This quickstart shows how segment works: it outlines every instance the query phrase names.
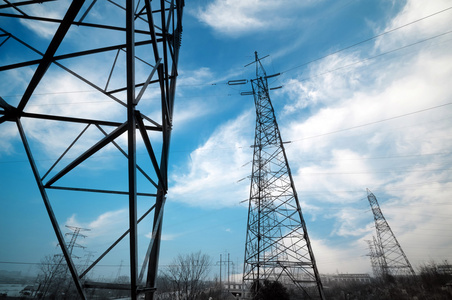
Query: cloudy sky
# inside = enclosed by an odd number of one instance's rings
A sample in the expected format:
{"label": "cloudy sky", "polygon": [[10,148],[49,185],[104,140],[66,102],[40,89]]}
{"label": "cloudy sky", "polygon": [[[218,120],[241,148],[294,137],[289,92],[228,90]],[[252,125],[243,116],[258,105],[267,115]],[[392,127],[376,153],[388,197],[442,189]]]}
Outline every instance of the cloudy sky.
{"label": "cloudy sky", "polygon": [[[270,81],[270,87],[283,87],[270,92],[306,222],[320,273],[346,273],[371,272],[367,242],[376,234],[365,188],[374,193],[387,220],[415,270],[422,264],[432,261],[452,260],[452,171],[452,87],[450,83],[452,76],[452,1],[345,0],[341,1],[194,0],[186,2],[183,21],[184,28],[179,64],[179,74],[170,157],[170,184],[164,220],[160,265],[165,266],[178,254],[202,251],[212,257],[212,274],[219,274],[219,260],[230,254],[231,272],[240,273],[243,265],[249,189],[255,116],[253,97],[239,95],[251,89],[251,85],[229,86],[227,81],[254,78],[253,66],[243,67],[253,61],[255,50],[262,57],[268,55],[262,62],[268,74],[281,73]],[[0,200],[2,204],[0,269],[15,269],[30,273],[34,264],[46,255],[57,253],[56,242],[14,124],[0,124]],[[76,249],[82,258],[90,251],[100,254],[123,229],[127,221],[127,205],[124,198],[101,199],[90,196],[62,198],[55,191],[53,204],[59,223],[91,229],[80,242],[87,250]],[[71,77],[51,73],[39,90],[41,95],[29,110],[119,119],[123,116],[120,106],[96,98],[84,84]],[[36,128],[29,122],[29,137],[37,152],[40,167],[48,167],[77,132],[69,134],[70,138],[61,138],[70,127]],[[15,105],[32,68],[0,74],[1,98]],[[107,151],[98,160],[104,168],[96,168],[94,163],[86,166],[86,176],[102,178],[111,177],[123,185],[117,153]],[[35,27],[27,23],[2,24],[8,31],[22,35],[40,49],[45,49],[54,29]],[[105,262],[98,274],[115,277],[121,264],[126,275],[127,260],[126,244],[120,246]],[[86,41],[98,43],[85,36],[73,34],[74,46]],[[6,43],[0,50],[0,62],[5,65],[7,49]],[[52,105],[63,92],[67,105]],[[141,237],[149,236],[149,228],[144,225],[139,227]],[[145,100],[151,105],[155,95],[152,90]],[[97,140],[94,133],[87,136],[87,142]],[[141,200],[139,210],[144,211],[147,204]],[[27,30],[37,34],[33,38],[26,35]],[[18,50],[14,55],[32,55]]]}

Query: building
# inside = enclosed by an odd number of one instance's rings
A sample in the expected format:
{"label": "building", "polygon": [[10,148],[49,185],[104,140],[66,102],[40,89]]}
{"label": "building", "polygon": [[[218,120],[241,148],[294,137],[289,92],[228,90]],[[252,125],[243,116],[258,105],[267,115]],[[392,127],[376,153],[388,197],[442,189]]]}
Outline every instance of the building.
{"label": "building", "polygon": [[371,278],[369,274],[365,273],[361,274],[350,274],[346,273],[348,274],[332,274],[322,275],[322,281],[324,285],[339,284],[356,284],[354,283],[362,284],[369,283],[371,282]]}

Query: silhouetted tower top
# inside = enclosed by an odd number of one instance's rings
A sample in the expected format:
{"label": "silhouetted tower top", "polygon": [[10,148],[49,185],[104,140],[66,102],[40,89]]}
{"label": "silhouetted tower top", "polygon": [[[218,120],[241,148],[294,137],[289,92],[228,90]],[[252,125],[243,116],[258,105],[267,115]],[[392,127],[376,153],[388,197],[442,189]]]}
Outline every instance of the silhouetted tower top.
{"label": "silhouetted tower top", "polygon": [[303,293],[303,297],[307,299],[324,299],[323,289],[296,191],[270,97],[267,79],[276,75],[267,76],[256,51],[255,56],[256,78],[251,81],[256,110],[256,124],[249,204],[248,221],[246,238],[243,281],[258,287],[255,283],[267,280],[280,282],[285,285],[297,286]]}
{"label": "silhouetted tower top", "polygon": [[381,265],[381,275],[385,278],[388,276],[399,276],[416,275],[411,265],[384,216],[381,210],[375,195],[368,189],[367,190],[368,198],[374,218],[377,235],[377,239],[375,243],[375,250],[382,252],[377,255],[379,258],[379,262]]}

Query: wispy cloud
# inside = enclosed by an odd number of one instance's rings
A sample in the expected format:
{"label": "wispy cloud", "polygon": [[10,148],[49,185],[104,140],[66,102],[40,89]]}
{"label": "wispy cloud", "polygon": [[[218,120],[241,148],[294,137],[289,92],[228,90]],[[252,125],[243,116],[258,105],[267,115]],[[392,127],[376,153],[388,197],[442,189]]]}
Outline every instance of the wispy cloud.
{"label": "wispy cloud", "polygon": [[[313,1],[295,1],[287,0],[283,1],[255,0],[251,1],[229,0],[216,0],[210,3],[205,7],[191,12],[202,22],[213,28],[216,31],[231,36],[237,36],[252,33],[261,30],[276,30],[290,25],[294,22],[296,15],[292,13],[299,10],[293,8],[296,6],[297,8],[309,6]],[[293,9],[287,9],[289,6]]]}
{"label": "wispy cloud", "polygon": [[375,48],[380,51],[386,51],[397,47],[401,47],[417,41],[450,31],[450,27],[448,23],[452,15],[452,10],[450,10],[450,2],[446,0],[431,1],[427,2],[420,0],[412,0],[407,1],[403,9],[399,14],[389,21],[386,27],[375,29],[378,33],[392,30],[434,14],[435,15],[400,29],[378,38],[375,44]]}
{"label": "wispy cloud", "polygon": [[79,221],[77,215],[74,214],[67,219],[65,223],[66,225],[89,229],[89,238],[94,241],[94,240],[100,238],[98,237],[106,238],[114,236],[118,236],[118,232],[122,229],[128,225],[128,211],[125,209],[119,209],[121,210],[109,211],[101,214],[91,221],[87,222],[83,222]]}
{"label": "wispy cloud", "polygon": [[[364,249],[366,244],[364,242],[340,243],[332,244],[326,240],[314,239],[311,238],[311,242],[319,271],[322,274],[329,274],[350,272],[351,273],[364,273],[368,272],[369,267],[369,258],[364,255],[368,252]],[[362,249],[362,255],[357,255],[356,249]]]}
{"label": "wispy cloud", "polygon": [[[366,246],[364,239],[369,239],[374,232],[371,213],[364,213],[366,204],[365,188],[376,189],[376,196],[381,198],[382,209],[402,245],[406,245],[413,262],[417,265],[419,257],[428,257],[429,250],[425,247],[414,247],[420,236],[432,247],[441,249],[443,243],[442,238],[433,238],[429,234],[446,237],[440,229],[446,220],[439,218],[431,224],[424,224],[421,219],[452,212],[452,208],[444,203],[452,194],[449,182],[452,178],[450,171],[451,163],[442,153],[448,153],[452,146],[452,122],[449,117],[452,89],[446,79],[452,76],[452,54],[443,46],[438,48],[425,45],[392,56],[366,61],[351,68],[335,71],[338,67],[347,65],[366,57],[369,53],[336,54],[311,66],[308,74],[302,74],[296,79],[292,79],[282,91],[289,100],[285,107],[284,116],[295,116],[300,118],[285,118],[281,120],[284,139],[293,143],[287,145],[289,161],[295,166],[295,183],[304,201],[321,211],[324,202],[337,203],[337,211],[332,214],[329,210],[322,216],[335,222],[330,234],[340,237],[349,244],[351,239],[364,256]],[[375,46],[380,51],[387,51],[429,35],[447,31],[444,15],[422,30],[415,26],[376,41]],[[408,1],[404,10],[389,24],[388,29],[427,14],[424,9],[419,9],[419,1]],[[327,251],[336,257],[348,255],[346,249],[332,247],[333,241],[313,242],[321,268],[327,269],[324,259]],[[354,263],[356,270],[363,259],[356,258]],[[441,10],[436,3],[434,8],[429,6],[429,12]],[[302,114],[305,109],[310,109],[311,115]],[[447,40],[438,40],[442,43],[451,43]],[[319,218],[317,209],[312,212]]]}
{"label": "wispy cloud", "polygon": [[[45,4],[36,5],[32,5],[26,8],[25,7],[26,13],[31,15],[49,18],[61,18],[65,13],[71,1],[65,0],[52,3],[51,5]],[[50,39],[55,33],[58,26],[56,23],[52,23],[38,22],[31,20],[27,20],[25,19],[20,21],[23,24],[34,32],[38,35],[44,38]]]}
{"label": "wispy cloud", "polygon": [[[164,241],[170,241],[175,239],[181,234],[162,234],[161,236],[161,240]],[[148,238],[149,239],[153,238],[152,237],[152,232],[150,232],[144,236]]]}
{"label": "wispy cloud", "polygon": [[0,157],[3,155],[9,155],[15,152],[13,145],[14,138],[18,138],[17,133],[17,128],[15,124],[9,123],[11,124],[2,124],[2,129],[0,133]]}
{"label": "wispy cloud", "polygon": [[247,176],[250,169],[241,167],[248,162],[251,158],[250,142],[253,138],[244,136],[242,128],[252,126],[253,121],[251,112],[247,112],[234,119],[216,129],[209,139],[201,146],[190,154],[191,161],[188,164],[188,172],[173,176],[172,180],[174,183],[169,192],[171,198],[178,201],[182,201],[195,206],[201,205],[211,207],[233,206],[238,204],[243,199],[246,194],[247,186],[247,181],[238,183],[236,182]]}

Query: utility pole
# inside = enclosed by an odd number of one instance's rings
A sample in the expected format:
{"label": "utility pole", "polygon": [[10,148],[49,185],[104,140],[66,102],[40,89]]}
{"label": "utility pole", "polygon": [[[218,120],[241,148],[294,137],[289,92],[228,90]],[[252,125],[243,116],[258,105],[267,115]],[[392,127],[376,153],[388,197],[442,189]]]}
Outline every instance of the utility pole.
{"label": "utility pole", "polygon": [[[255,60],[248,65],[255,64],[256,70],[256,78],[251,80],[252,92],[246,92],[241,95],[253,95],[256,109],[256,120],[253,161],[249,202],[248,220],[246,236],[243,282],[249,286],[254,285],[258,289],[263,280],[278,281],[283,284],[295,286],[302,293],[304,298],[317,299],[324,299],[323,289],[306,226],[302,213],[285,150],[276,119],[274,109],[270,99],[269,89],[267,79],[278,75],[267,75],[259,57],[255,51]],[[236,80],[228,84],[243,84],[248,80]]]}
{"label": "utility pole", "polygon": [[220,263],[219,261],[220,267],[220,285],[221,291],[223,290],[222,281],[222,262],[223,264],[222,258],[222,254],[220,254]]}
{"label": "utility pole", "polygon": [[230,289],[230,268],[229,268],[231,260],[230,262],[230,253],[228,253],[228,259],[227,263],[228,269],[228,292]]}
{"label": "utility pole", "polygon": [[381,271],[379,272],[383,278],[385,280],[395,276],[405,276],[416,275],[408,259],[385,218],[381,210],[376,197],[369,189],[367,189],[368,199],[374,217],[377,239],[374,239],[375,251],[375,257],[379,258],[379,262]]}

